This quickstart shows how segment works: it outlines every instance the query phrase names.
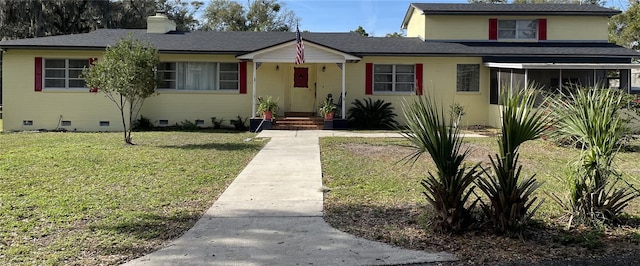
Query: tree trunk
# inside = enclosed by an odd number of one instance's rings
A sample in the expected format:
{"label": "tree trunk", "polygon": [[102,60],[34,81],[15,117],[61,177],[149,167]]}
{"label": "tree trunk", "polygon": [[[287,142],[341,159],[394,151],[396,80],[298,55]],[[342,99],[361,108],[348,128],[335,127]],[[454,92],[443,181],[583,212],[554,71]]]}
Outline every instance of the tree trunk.
{"label": "tree trunk", "polygon": [[125,118],[124,107],[124,98],[120,93],[120,107],[121,117],[123,125],[124,142],[127,144],[132,145],[134,144],[131,141],[130,132],[128,132]]}

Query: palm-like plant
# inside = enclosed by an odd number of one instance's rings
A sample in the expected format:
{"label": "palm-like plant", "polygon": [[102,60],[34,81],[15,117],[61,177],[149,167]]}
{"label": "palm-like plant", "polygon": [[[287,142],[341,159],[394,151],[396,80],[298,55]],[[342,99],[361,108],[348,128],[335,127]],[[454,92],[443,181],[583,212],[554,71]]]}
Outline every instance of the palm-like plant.
{"label": "palm-like plant", "polygon": [[[478,200],[477,199],[467,206],[470,196],[474,194],[473,184],[479,173],[477,164],[469,168],[464,166],[464,161],[470,150],[461,146],[463,140],[458,127],[446,127],[443,109],[438,109],[435,103],[425,97],[420,97],[412,102],[403,102],[403,112],[408,127],[403,133],[404,137],[410,141],[415,149],[414,153],[405,158],[408,162],[415,162],[424,152],[429,154],[437,168],[437,173],[429,171],[425,179],[421,180],[421,185],[427,190],[423,193],[427,200],[435,210],[437,217],[436,225],[442,230],[452,232],[462,232],[474,222],[472,212]],[[453,123],[453,118],[449,118],[449,125]]]}
{"label": "palm-like plant", "polygon": [[548,115],[541,110],[534,108],[537,94],[535,86],[531,85],[523,89],[515,92],[505,88],[502,98],[502,134],[498,140],[499,148],[499,153],[491,157],[491,172],[484,169],[484,177],[478,179],[477,186],[489,197],[489,203],[482,203],[483,210],[486,216],[493,222],[494,228],[498,233],[518,234],[522,231],[541,203],[536,203],[537,198],[534,194],[535,190],[541,186],[536,180],[534,175],[524,178],[521,173],[522,167],[518,162],[520,145],[527,141],[536,139],[542,136],[548,126]]}
{"label": "palm-like plant", "polygon": [[353,105],[348,111],[348,120],[353,127],[363,129],[372,129],[395,128],[398,124],[395,120],[396,114],[392,111],[395,109],[391,105],[391,103],[386,103],[382,100],[378,99],[374,101],[370,98],[368,98],[361,101],[357,99],[352,103]]}
{"label": "palm-like plant", "polygon": [[615,220],[631,200],[639,196],[627,187],[615,187],[620,177],[615,168],[613,162],[627,129],[625,120],[620,117],[620,111],[624,104],[625,95],[622,90],[595,88],[575,88],[566,94],[562,94],[551,102],[551,106],[557,125],[554,135],[560,138],[574,141],[582,150],[580,158],[569,173],[566,179],[570,187],[569,203],[564,203],[557,195],[552,195],[571,215],[571,222],[577,217],[580,222],[595,224]]}

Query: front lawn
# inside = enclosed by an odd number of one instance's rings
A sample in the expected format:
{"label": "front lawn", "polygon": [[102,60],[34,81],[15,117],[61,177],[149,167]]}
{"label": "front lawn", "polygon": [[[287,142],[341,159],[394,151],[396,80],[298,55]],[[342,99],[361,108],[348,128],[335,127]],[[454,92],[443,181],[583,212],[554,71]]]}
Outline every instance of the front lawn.
{"label": "front lawn", "polygon": [[[461,263],[474,264],[494,264],[498,262],[513,261],[529,262],[550,259],[587,257],[625,253],[633,254],[640,250],[640,233],[638,229],[640,210],[640,200],[634,201],[626,210],[634,218],[627,220],[629,224],[603,230],[564,230],[566,218],[562,210],[545,192],[564,196],[568,189],[558,178],[562,175],[568,162],[579,154],[577,150],[558,147],[542,140],[529,142],[522,147],[520,160],[523,164],[523,172],[530,174],[537,173],[537,179],[544,183],[536,195],[545,201],[534,217],[536,223],[526,235],[525,240],[497,236],[483,229],[460,235],[446,235],[435,233],[429,228],[433,216],[422,194],[423,188],[419,183],[429,170],[435,170],[428,153],[412,166],[403,163],[402,158],[412,151],[404,145],[410,144],[403,139],[321,138],[323,182],[331,191],[325,195],[325,219],[336,228],[370,239],[412,249],[450,252],[460,257]],[[633,143],[633,151],[620,152],[617,163],[625,178],[636,187],[640,187],[640,140]],[[471,161],[482,162],[485,167],[489,161],[488,155],[497,152],[496,138],[468,138],[466,143],[472,147]]]}
{"label": "front lawn", "polygon": [[164,132],[137,132],[133,134],[135,146],[124,145],[121,133],[24,133],[0,134],[0,264],[72,264],[81,265],[118,264],[151,252],[189,229],[217,198],[264,144],[265,142],[245,139],[256,135],[248,133]]}

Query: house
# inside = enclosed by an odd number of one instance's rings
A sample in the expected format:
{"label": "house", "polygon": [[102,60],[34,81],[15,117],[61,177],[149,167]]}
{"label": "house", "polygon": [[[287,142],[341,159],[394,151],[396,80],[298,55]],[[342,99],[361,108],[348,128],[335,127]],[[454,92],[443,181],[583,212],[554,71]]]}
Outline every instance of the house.
{"label": "house", "polygon": [[146,101],[140,113],[159,126],[175,124],[185,120],[196,121],[210,127],[210,118],[255,117],[257,97],[269,95],[279,99],[280,114],[313,114],[322,100],[330,93],[343,102],[341,112],[345,111],[353,100],[368,97],[392,102],[399,114],[404,99],[427,93],[446,104],[459,103],[467,109],[462,124],[499,126],[498,97],[500,89],[512,88],[535,81],[551,92],[571,83],[591,85],[616,81],[621,89],[631,91],[631,69],[638,68],[631,59],[640,57],[638,52],[608,43],[608,19],[620,11],[592,5],[556,4],[416,4],[410,5],[400,26],[407,31],[407,38],[363,37],[355,33],[303,33],[305,63],[294,64],[296,53],[296,34],[291,32],[175,32],[175,24],[161,14],[149,17],[147,30],[102,29],[82,34],[4,41],[0,42],[3,53],[3,68],[4,130],[60,129],[84,131],[108,131],[120,129],[119,116],[112,103],[99,93],[90,93],[79,74],[95,58],[99,60],[105,48],[128,34],[153,44],[161,52],[158,74],[163,81],[156,95]]}

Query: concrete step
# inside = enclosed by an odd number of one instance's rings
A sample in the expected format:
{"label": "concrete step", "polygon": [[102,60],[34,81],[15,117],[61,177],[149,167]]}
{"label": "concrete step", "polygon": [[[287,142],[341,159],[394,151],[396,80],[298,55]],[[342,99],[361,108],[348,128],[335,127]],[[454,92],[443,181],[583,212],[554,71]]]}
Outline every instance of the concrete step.
{"label": "concrete step", "polygon": [[271,129],[288,130],[321,130],[324,126],[324,122],[323,118],[317,117],[285,117],[283,118],[278,118],[275,123]]}

